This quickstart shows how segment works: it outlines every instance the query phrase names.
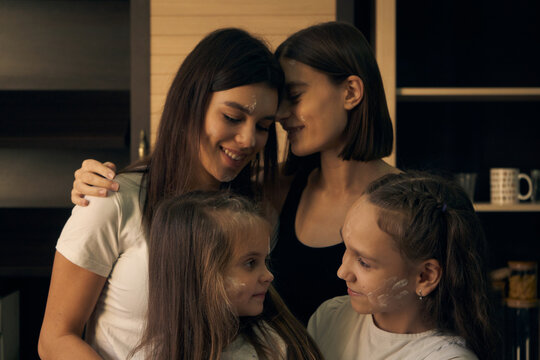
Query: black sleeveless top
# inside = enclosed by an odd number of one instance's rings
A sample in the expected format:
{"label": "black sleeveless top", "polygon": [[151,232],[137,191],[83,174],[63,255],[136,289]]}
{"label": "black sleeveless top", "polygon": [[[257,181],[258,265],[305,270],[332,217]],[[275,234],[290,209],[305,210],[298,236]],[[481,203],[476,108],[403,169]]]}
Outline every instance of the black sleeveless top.
{"label": "black sleeveless top", "polygon": [[341,295],[346,295],[346,282],[337,277],[337,271],[341,263],[345,248],[344,244],[340,243],[329,247],[316,248],[305,245],[298,240],[295,229],[295,220],[300,199],[307,182],[309,172],[300,171],[295,177],[292,183],[280,216],[278,239],[277,243],[271,253],[271,270],[275,276],[274,285],[294,316],[306,326],[310,317],[323,301]]}

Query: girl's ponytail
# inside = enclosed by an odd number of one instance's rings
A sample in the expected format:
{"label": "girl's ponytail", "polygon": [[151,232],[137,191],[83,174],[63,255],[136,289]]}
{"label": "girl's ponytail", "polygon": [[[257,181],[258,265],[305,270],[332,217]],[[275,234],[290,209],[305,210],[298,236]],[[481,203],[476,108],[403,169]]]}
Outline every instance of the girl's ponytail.
{"label": "girl's ponytail", "polygon": [[488,293],[488,280],[484,264],[485,254],[485,238],[481,224],[467,195],[457,184],[443,178],[422,172],[404,173],[387,175],[373,182],[366,191],[369,201],[380,208],[379,227],[393,238],[404,257],[413,262],[436,258],[442,269],[442,277],[437,288],[424,298],[423,302],[426,316],[435,321],[439,329],[465,338],[467,345],[481,359],[497,359],[497,334],[492,324],[491,308]]}
{"label": "girl's ponytail", "polygon": [[490,315],[492,311],[489,297],[488,280],[485,268],[485,240],[481,225],[475,213],[469,209],[454,209],[450,207],[446,213],[447,235],[447,245],[443,276],[439,285],[436,314],[440,328],[454,332],[464,338],[468,347],[475,352],[480,359],[497,359],[497,334],[492,324],[493,319]]}

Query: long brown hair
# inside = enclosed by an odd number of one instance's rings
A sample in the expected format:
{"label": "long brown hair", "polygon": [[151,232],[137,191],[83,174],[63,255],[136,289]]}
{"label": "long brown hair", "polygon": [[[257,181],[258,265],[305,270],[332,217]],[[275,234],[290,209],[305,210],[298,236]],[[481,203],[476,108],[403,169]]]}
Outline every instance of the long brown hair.
{"label": "long brown hair", "polygon": [[[250,84],[263,83],[279,92],[283,83],[283,73],[277,61],[264,43],[241,29],[227,28],[214,31],[203,38],[183,62],[174,79],[167,95],[153,152],[142,164],[136,164],[127,169],[133,171],[138,169],[144,172],[143,183],[146,190],[143,213],[143,222],[148,227],[157,203],[164,198],[184,193],[195,189],[190,188],[190,177],[199,164],[199,142],[209,101],[212,93]],[[243,169],[236,178],[225,186],[245,195],[252,196],[256,194],[253,188],[252,178],[260,173],[259,168],[263,166],[263,178],[259,181],[267,188],[273,184],[277,166],[277,144],[275,124],[269,127],[268,139],[263,151],[254,161]]]}
{"label": "long brown hair", "polygon": [[287,309],[275,291],[270,289],[270,295],[265,301],[263,313],[256,317],[237,318],[227,297],[224,274],[231,260],[235,241],[249,241],[249,235],[256,229],[267,229],[270,235],[270,225],[264,218],[258,206],[247,198],[227,192],[210,192],[196,191],[162,201],[157,208],[150,227],[149,248],[149,294],[147,324],[140,344],[133,352],[142,351],[146,357],[154,359],[203,359],[216,360],[236,336],[242,336],[253,345],[261,359],[284,359],[276,350],[280,348],[277,339],[267,332],[269,325],[287,345],[287,359],[322,359],[316,346],[304,329]]}
{"label": "long brown hair", "polygon": [[[311,26],[295,33],[288,38],[277,48],[275,55],[278,59],[285,58],[292,59],[307,65],[325,74],[332,83],[341,84],[349,75],[358,75],[364,83],[364,94],[360,104],[348,112],[348,122],[344,132],[345,138],[344,145],[339,156],[345,160],[368,161],[378,159],[390,155],[393,144],[393,132],[380,72],[371,47],[361,32],[356,28],[348,23],[333,21]],[[291,173],[295,171],[300,165],[311,167],[318,166],[319,160],[319,153],[300,158],[295,156],[289,149],[285,171]]]}
{"label": "long brown hair", "polygon": [[464,338],[468,347],[481,359],[496,359],[497,333],[492,325],[492,310],[489,299],[486,269],[484,265],[485,253],[485,238],[481,224],[468,197],[461,187],[447,179],[423,172],[409,172],[407,173],[386,175],[370,184],[365,193],[369,201],[379,208],[378,226],[394,239],[403,257],[413,262],[436,258],[442,269],[442,277],[437,288],[423,299],[425,313],[428,319],[436,321],[439,329],[458,335]]}

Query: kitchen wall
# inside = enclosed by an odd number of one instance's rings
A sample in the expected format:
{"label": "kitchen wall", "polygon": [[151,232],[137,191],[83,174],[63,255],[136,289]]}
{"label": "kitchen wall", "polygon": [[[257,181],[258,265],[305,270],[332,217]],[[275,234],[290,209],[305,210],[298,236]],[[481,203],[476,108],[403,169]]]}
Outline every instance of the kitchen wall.
{"label": "kitchen wall", "polygon": [[[167,91],[181,63],[198,42],[208,33],[217,28],[224,27],[240,27],[267,40],[273,50],[293,32],[313,24],[336,19],[336,0],[271,0],[231,0],[227,1],[217,0],[185,0],[181,1],[151,0],[150,17],[151,75],[151,142],[155,142],[155,137]],[[278,126],[278,132],[282,129]]]}

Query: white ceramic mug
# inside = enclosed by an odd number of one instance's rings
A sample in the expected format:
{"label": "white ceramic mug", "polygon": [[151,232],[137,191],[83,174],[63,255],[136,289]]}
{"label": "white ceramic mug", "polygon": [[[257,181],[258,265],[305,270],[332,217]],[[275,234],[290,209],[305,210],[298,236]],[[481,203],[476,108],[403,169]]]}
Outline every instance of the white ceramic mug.
{"label": "white ceramic mug", "polygon": [[[519,200],[526,200],[530,198],[532,194],[532,183],[531,179],[527,174],[519,173],[519,169],[515,168],[491,168],[490,173],[491,203],[496,204],[511,204],[518,203]],[[522,178],[528,182],[528,192],[524,195],[520,193],[520,181]]]}
{"label": "white ceramic mug", "polygon": [[474,197],[476,185],[477,173],[458,173],[456,174],[455,175],[455,179],[459,185],[463,188],[469,197],[472,203],[474,201]]}
{"label": "white ceramic mug", "polygon": [[531,170],[531,177],[533,185],[533,193],[531,197],[531,201],[534,203],[540,203],[540,169],[535,169]]}

